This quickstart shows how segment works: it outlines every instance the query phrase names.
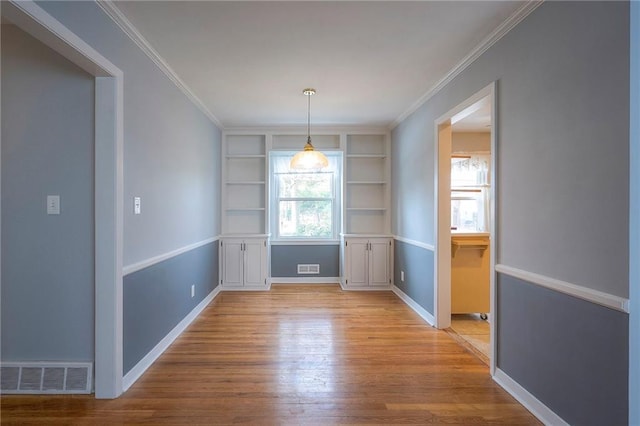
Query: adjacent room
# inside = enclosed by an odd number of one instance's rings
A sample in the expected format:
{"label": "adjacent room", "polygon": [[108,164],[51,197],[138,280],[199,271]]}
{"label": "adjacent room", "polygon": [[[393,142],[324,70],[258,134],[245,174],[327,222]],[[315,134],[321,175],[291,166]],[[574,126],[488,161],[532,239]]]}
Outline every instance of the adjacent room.
{"label": "adjacent room", "polygon": [[1,156],[0,419],[3,424],[467,424],[640,425],[640,323],[637,310],[640,286],[640,187],[639,94],[640,8],[637,1],[415,1],[60,1],[8,0],[0,3]]}

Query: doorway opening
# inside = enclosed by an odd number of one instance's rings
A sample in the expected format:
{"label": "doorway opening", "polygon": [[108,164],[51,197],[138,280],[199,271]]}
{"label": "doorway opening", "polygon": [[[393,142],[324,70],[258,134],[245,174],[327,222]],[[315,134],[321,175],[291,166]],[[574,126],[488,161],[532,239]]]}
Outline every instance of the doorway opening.
{"label": "doorway opening", "polygon": [[493,350],[495,343],[494,283],[495,247],[495,172],[496,168],[495,101],[495,83],[488,86],[451,110],[436,121],[436,156],[437,160],[436,181],[436,228],[435,309],[436,327],[448,330],[456,340],[475,354],[493,369]]}
{"label": "doorway opening", "polygon": [[123,120],[124,76],[121,70],[34,2],[30,0],[1,2],[0,16],[35,38],[90,74],[95,77],[94,146],[94,262],[95,296],[94,388],[96,398],[117,398],[122,392],[122,357],[123,349],[122,308],[123,196],[123,142],[124,128]]}

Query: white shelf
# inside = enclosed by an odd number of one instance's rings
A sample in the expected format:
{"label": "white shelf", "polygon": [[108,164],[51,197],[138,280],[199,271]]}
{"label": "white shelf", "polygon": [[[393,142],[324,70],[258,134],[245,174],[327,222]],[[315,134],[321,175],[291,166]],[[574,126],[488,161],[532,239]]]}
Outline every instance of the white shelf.
{"label": "white shelf", "polygon": [[222,146],[223,159],[222,164],[222,212],[221,216],[222,228],[222,234],[234,233],[251,234],[265,234],[266,228],[267,164],[267,139],[265,134],[255,134],[250,132],[246,134],[225,134]]}
{"label": "white shelf", "polygon": [[385,185],[388,183],[384,181],[348,181],[347,184],[350,185]]}
{"label": "white shelf", "polygon": [[356,234],[379,235],[388,234],[390,225],[389,212],[389,186],[389,135],[381,134],[352,134],[346,136],[345,155],[345,174],[346,182],[345,205],[343,222],[344,226],[343,232],[347,234]]}
{"label": "white shelf", "polygon": [[347,154],[347,158],[366,158],[381,159],[385,159],[387,155],[383,154]]}
{"label": "white shelf", "polygon": [[241,159],[256,158],[266,158],[266,155],[262,154],[229,154],[225,157],[230,159],[237,158]]}
{"label": "white shelf", "polygon": [[229,181],[225,183],[228,185],[261,185],[265,184],[265,181]]}

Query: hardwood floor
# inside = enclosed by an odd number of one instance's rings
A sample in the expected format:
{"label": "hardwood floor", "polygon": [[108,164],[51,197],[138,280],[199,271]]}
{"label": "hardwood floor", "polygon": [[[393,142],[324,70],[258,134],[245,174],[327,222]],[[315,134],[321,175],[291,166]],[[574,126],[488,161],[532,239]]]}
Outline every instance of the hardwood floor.
{"label": "hardwood floor", "polygon": [[274,285],[270,292],[223,292],[204,310],[202,314],[122,397],[115,400],[97,400],[90,396],[1,396],[1,424],[217,424],[304,425],[363,424],[540,424],[533,416],[490,379],[487,367],[453,340],[448,334],[430,327],[391,292],[344,292],[336,285]]}
{"label": "hardwood floor", "polygon": [[490,325],[486,320],[482,320],[478,314],[453,314],[451,317],[451,324],[450,328],[446,330],[451,336],[455,340],[473,353],[487,365],[489,365],[490,339]]}

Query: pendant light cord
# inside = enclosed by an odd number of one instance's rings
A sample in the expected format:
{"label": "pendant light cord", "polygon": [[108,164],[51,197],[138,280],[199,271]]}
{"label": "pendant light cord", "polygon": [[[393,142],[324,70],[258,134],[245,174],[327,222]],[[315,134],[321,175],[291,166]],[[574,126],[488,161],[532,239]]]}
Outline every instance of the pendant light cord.
{"label": "pendant light cord", "polygon": [[307,128],[308,132],[308,138],[307,142],[310,143],[311,140],[310,135],[310,102],[311,94],[309,94],[307,95],[308,99],[308,124]]}

